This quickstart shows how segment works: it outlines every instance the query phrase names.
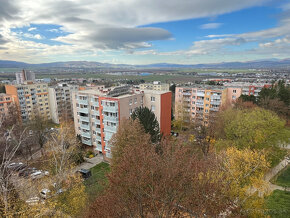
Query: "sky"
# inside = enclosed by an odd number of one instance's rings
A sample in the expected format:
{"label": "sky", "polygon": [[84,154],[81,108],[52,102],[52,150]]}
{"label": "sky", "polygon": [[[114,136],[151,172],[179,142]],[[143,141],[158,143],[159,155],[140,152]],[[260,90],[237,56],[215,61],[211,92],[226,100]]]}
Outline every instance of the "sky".
{"label": "sky", "polygon": [[67,61],[93,61],[117,64],[140,64],[163,63],[190,64],[211,63],[239,61],[248,61],[264,59],[279,59],[290,58],[290,0],[284,0],[0,0],[0,60],[8,60],[21,61],[29,63],[41,63]]}

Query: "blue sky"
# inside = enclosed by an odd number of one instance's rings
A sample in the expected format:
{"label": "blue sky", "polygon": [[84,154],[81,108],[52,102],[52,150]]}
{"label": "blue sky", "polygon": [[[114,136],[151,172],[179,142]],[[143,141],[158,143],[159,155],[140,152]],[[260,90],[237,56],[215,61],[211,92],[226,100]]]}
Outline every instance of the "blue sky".
{"label": "blue sky", "polygon": [[137,0],[96,1],[84,0],[65,1],[57,0],[18,0],[10,1],[0,0],[0,59],[7,60],[23,61],[33,63],[60,61],[83,60],[127,64],[146,64],[163,62],[185,64],[212,63],[232,61],[248,61],[262,59],[281,58],[290,58],[290,3],[286,0],[192,0],[149,0],[145,1]]}

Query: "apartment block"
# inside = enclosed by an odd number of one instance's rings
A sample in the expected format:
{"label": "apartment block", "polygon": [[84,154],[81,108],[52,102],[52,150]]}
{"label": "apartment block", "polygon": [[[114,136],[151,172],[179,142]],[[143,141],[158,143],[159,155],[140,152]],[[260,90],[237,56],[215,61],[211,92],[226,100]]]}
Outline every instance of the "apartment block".
{"label": "apartment block", "polygon": [[116,87],[99,90],[93,89],[74,92],[72,97],[73,101],[74,121],[76,134],[80,135],[83,143],[90,146],[93,146],[95,150],[104,153],[106,158],[111,158],[111,149],[110,140],[114,133],[116,133],[120,122],[123,118],[129,118],[130,116],[137,107],[144,106],[151,108],[157,117],[160,127],[161,132],[165,135],[170,135],[171,125],[171,92],[153,91],[142,91],[126,86],[119,87]]}
{"label": "apartment block", "polygon": [[0,93],[0,119],[3,116],[7,116],[9,112],[9,107],[14,103],[14,99],[13,99],[12,95],[9,95],[4,93]]}
{"label": "apartment block", "polygon": [[18,72],[15,74],[16,78],[16,83],[18,84],[22,84],[26,81],[35,81],[35,73],[29,71],[25,71],[23,68],[22,72]]}
{"label": "apartment block", "polygon": [[155,81],[152,83],[144,83],[139,85],[140,89],[143,90],[149,90],[164,91],[169,91],[169,84],[165,83],[161,83],[160,81]]}
{"label": "apartment block", "polygon": [[60,123],[60,119],[73,119],[72,100],[72,93],[73,91],[77,91],[80,87],[76,85],[72,85],[64,83],[60,83],[53,87],[49,87],[48,90],[49,101],[50,111],[51,118],[53,122],[58,124]]}
{"label": "apartment block", "polygon": [[237,82],[233,82],[231,83],[227,83],[223,85],[226,87],[234,87],[242,90],[242,93],[240,94],[247,95],[253,95],[257,97],[259,93],[262,89],[263,88],[269,88],[273,85],[266,83],[253,83]]}
{"label": "apartment block", "polygon": [[187,121],[192,120],[198,121],[203,124],[207,125],[210,120],[211,116],[213,116],[219,109],[221,105],[232,104],[241,94],[241,89],[237,88],[217,86],[209,86],[203,85],[205,86],[181,87],[176,87],[175,98],[175,118],[182,117]]}
{"label": "apartment block", "polygon": [[49,102],[48,97],[48,84],[44,83],[38,83],[26,82],[26,84],[10,85],[5,85],[6,93],[12,96],[14,99],[16,106],[18,107],[23,121],[26,121],[32,118],[34,114],[38,114],[46,118],[47,119],[51,119],[50,112]]}

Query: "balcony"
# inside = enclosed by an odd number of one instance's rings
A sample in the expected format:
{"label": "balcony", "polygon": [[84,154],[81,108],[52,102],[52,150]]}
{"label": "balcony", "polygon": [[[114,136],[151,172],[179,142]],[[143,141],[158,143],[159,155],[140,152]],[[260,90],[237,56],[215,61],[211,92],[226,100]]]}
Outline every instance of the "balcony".
{"label": "balcony", "polygon": [[80,104],[84,105],[88,105],[88,100],[82,100],[78,99],[77,102]]}
{"label": "balcony", "polygon": [[100,126],[100,120],[98,119],[94,119],[95,124],[99,124]]}
{"label": "balcony", "polygon": [[93,101],[91,101],[91,105],[98,107],[99,107],[99,102]]}
{"label": "balcony", "polygon": [[99,116],[100,115],[99,110],[91,110],[91,113],[94,115]]}
{"label": "balcony", "polygon": [[77,110],[78,112],[87,113],[88,113],[88,108],[82,108],[78,107]]}
{"label": "balcony", "polygon": [[222,103],[219,101],[211,101],[210,103],[213,105],[220,105]]}
{"label": "balcony", "polygon": [[185,96],[191,96],[191,93],[185,92],[182,94]]}
{"label": "balcony", "polygon": [[80,120],[80,121],[84,121],[89,122],[89,117],[79,116]]}
{"label": "balcony", "polygon": [[103,111],[116,113],[117,111],[118,113],[118,106],[117,105],[115,106],[105,106],[104,104],[103,109]]}
{"label": "balcony", "polygon": [[91,136],[90,132],[83,132],[82,130],[81,135],[82,136],[87,138],[91,138]]}
{"label": "balcony", "polygon": [[101,132],[101,128],[97,128],[96,126],[96,132],[102,133]]}
{"label": "balcony", "polygon": [[206,96],[205,95],[205,93],[203,92],[197,92],[197,96],[202,97]]}
{"label": "balcony", "polygon": [[82,138],[82,143],[87,145],[92,146],[92,142],[93,141],[89,140]]}
{"label": "balcony", "polygon": [[104,121],[113,122],[115,123],[118,122],[118,117],[110,116],[104,116]]}
{"label": "balcony", "polygon": [[107,131],[115,133],[117,132],[117,126],[109,126],[105,125],[104,127],[104,131]]}
{"label": "balcony", "polygon": [[111,139],[113,135],[114,134],[106,133],[105,136],[105,140],[107,141],[111,140]]}
{"label": "balcony", "polygon": [[102,153],[102,145],[97,143],[96,149],[97,151],[101,151]]}
{"label": "balcony", "polygon": [[212,95],[211,98],[213,100],[220,100],[221,98],[221,96],[219,95]]}
{"label": "balcony", "polygon": [[82,124],[80,124],[80,127],[83,129],[90,130],[90,125]]}
{"label": "balcony", "polygon": [[98,141],[102,141],[102,140],[101,136],[96,136],[96,140]]}

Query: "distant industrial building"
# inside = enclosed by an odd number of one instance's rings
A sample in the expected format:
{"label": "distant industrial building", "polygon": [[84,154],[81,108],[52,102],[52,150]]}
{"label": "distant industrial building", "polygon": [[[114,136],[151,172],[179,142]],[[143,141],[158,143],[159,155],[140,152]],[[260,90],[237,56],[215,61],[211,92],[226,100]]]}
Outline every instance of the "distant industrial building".
{"label": "distant industrial building", "polygon": [[79,134],[83,143],[90,146],[93,146],[95,150],[104,153],[106,158],[111,158],[111,146],[109,141],[114,133],[116,133],[120,122],[123,118],[129,118],[130,116],[136,108],[142,106],[147,107],[155,113],[160,126],[160,130],[163,135],[169,135],[171,130],[171,92],[150,90],[143,91],[126,86],[119,87],[108,88],[100,90],[93,89],[74,92],[72,99],[73,99],[74,122],[76,134]]}

